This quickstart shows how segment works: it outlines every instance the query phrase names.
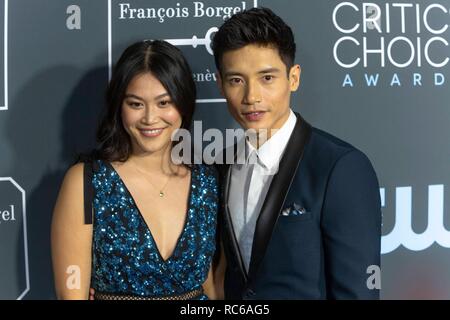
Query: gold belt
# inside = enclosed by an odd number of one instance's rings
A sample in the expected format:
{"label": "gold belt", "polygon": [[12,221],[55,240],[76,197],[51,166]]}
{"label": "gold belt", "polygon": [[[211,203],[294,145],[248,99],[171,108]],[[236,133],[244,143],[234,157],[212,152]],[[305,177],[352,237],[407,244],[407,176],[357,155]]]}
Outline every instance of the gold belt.
{"label": "gold belt", "polygon": [[200,296],[203,292],[203,288],[201,286],[200,288],[193,290],[183,294],[178,295],[166,296],[141,296],[135,295],[119,294],[100,292],[95,291],[94,298],[96,300],[188,300],[193,299]]}

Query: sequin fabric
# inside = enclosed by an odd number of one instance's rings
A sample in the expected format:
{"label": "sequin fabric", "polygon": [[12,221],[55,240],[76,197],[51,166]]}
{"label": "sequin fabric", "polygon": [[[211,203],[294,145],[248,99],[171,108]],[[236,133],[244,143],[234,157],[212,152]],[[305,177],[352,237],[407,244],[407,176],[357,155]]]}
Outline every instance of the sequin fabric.
{"label": "sequin fabric", "polygon": [[[96,290],[109,293],[156,297],[182,294],[199,288],[206,279],[216,246],[215,240],[218,204],[218,184],[216,171],[211,167],[203,165],[194,165],[192,169],[188,211],[184,228],[172,254],[166,261],[161,257],[151,233],[131,194],[118,174],[110,164],[97,160],[98,168],[94,173],[92,181],[95,194],[93,203],[94,217],[92,280],[91,286]],[[203,293],[198,299],[208,299]]]}

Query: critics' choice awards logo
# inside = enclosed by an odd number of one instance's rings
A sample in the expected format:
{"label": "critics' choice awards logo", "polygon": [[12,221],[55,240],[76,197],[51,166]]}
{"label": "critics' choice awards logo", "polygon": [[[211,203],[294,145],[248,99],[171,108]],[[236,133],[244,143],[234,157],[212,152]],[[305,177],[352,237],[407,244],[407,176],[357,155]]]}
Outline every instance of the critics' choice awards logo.
{"label": "critics' choice awards logo", "polygon": [[[334,43],[333,52],[334,61],[347,72],[341,83],[343,87],[368,86],[377,86],[381,84],[385,86],[398,87],[406,85],[413,87],[419,87],[428,84],[434,86],[443,86],[446,81],[446,72],[450,60],[448,46],[450,14],[450,9],[440,3],[386,3],[380,4],[360,2],[342,2],[335,6],[331,16],[335,30],[341,35]],[[384,67],[391,73],[386,73]],[[405,70],[410,73],[405,75]]]}
{"label": "critics' choice awards logo", "polygon": [[[193,76],[198,88],[199,103],[226,102],[221,97],[216,86],[216,80],[215,67],[211,45],[212,39],[219,26],[234,14],[259,5],[257,0],[238,1],[234,0],[222,1],[141,1],[131,1],[127,2],[110,0],[109,4],[110,20],[109,26],[113,22],[121,26],[128,21],[130,26],[137,23],[141,25],[141,30],[151,30],[150,34],[145,32],[141,38],[147,39],[156,38],[165,40],[181,48],[190,63],[193,71]],[[110,68],[112,65],[112,56],[110,52]],[[111,26],[109,39],[111,39]]]}

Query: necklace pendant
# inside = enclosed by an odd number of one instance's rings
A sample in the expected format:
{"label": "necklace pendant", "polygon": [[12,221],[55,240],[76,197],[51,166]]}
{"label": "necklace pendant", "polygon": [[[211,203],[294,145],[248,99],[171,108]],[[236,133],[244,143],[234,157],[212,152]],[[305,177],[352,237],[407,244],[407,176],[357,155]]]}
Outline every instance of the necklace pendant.
{"label": "necklace pendant", "polygon": [[164,195],[163,191],[160,191],[159,195],[160,197],[164,197]]}

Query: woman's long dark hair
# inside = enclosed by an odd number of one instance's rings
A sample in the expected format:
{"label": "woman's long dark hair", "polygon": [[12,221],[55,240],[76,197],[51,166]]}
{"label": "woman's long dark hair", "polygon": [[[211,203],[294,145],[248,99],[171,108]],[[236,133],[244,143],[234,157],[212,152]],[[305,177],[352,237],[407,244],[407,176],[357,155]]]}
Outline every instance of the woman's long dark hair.
{"label": "woman's long dark hair", "polygon": [[98,149],[94,153],[92,157],[110,162],[115,161],[127,161],[132,151],[132,146],[130,137],[123,126],[121,116],[121,109],[128,85],[134,77],[140,74],[149,72],[159,80],[170,96],[182,117],[181,128],[189,130],[195,108],[196,94],[196,89],[191,70],[181,51],[167,42],[159,40],[147,40],[133,44],[126,49],[115,66],[106,94],[106,107],[97,132]]}

